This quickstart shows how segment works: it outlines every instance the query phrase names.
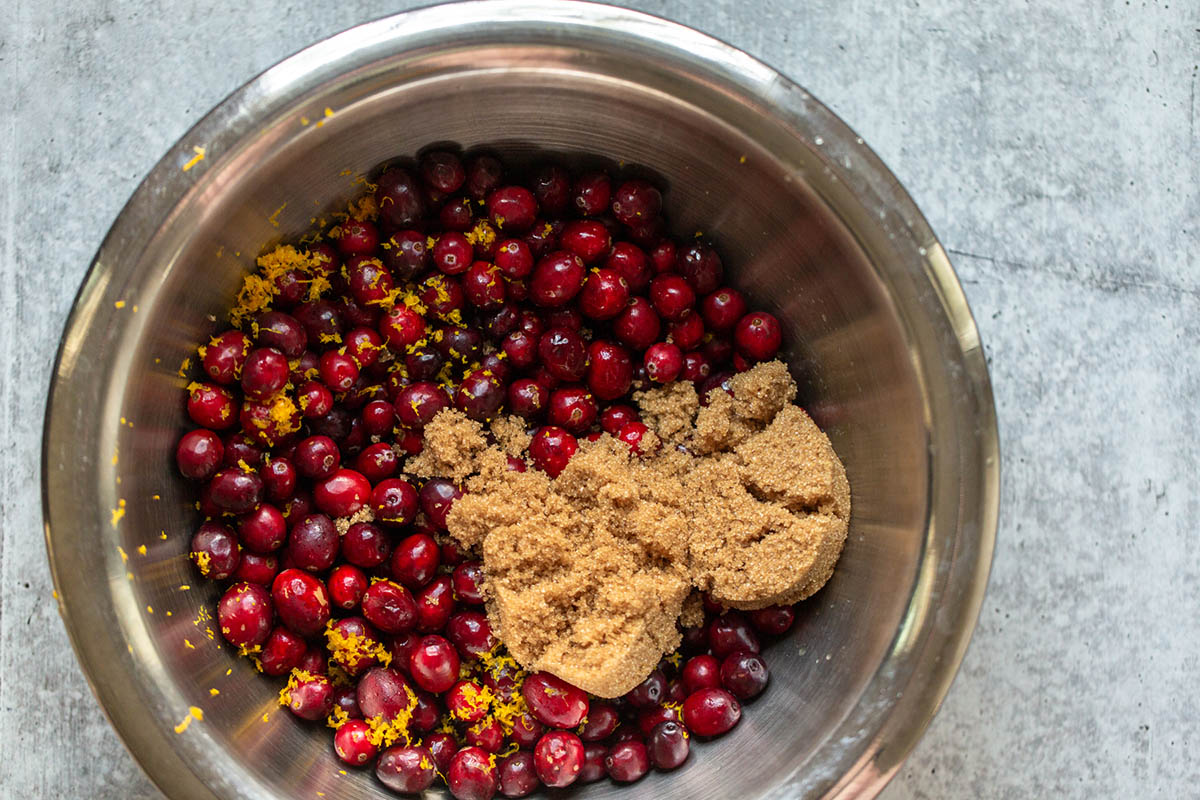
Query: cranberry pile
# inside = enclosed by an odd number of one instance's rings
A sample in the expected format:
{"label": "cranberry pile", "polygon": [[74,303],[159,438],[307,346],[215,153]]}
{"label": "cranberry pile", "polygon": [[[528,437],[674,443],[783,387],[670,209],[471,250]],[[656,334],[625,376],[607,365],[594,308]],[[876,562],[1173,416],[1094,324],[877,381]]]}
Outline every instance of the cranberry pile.
{"label": "cranberry pile", "polygon": [[[373,766],[381,783],[398,792],[420,792],[441,777],[459,800],[525,796],[535,789],[610,778],[621,783],[680,766],[689,756],[690,736],[719,737],[739,722],[742,702],[761,694],[769,679],[759,640],[787,632],[795,615],[786,606],[741,614],[706,603],[704,624],[684,631],[682,647],[632,691],[617,700],[596,699],[546,673],[526,674],[493,636],[485,610],[481,563],[445,535],[447,513],[463,489],[438,478],[419,485],[401,476],[402,459],[421,450],[423,426],[448,407],[482,422],[504,412],[526,419],[533,433],[527,464],[556,476],[575,452],[578,437],[615,436],[637,451],[646,428],[627,399],[633,390],[680,380],[694,382],[703,396],[780,348],[780,326],[771,314],[749,310],[741,292],[724,284],[722,260],[708,243],[666,236],[660,190],[643,179],[616,181],[602,171],[575,175],[551,164],[515,181],[495,157],[435,151],[422,155],[412,167],[386,167],[336,224],[259,259],[259,272],[248,277],[230,317],[234,325],[200,348],[202,377],[188,387],[187,412],[197,427],[181,436],[176,453],[179,472],[196,483],[203,522],[191,540],[191,556],[201,574],[226,586],[216,609],[221,635],[269,676],[288,676],[280,700],[295,716],[334,727],[334,751],[348,766]],[[526,470],[527,461],[511,458],[511,469]]]}

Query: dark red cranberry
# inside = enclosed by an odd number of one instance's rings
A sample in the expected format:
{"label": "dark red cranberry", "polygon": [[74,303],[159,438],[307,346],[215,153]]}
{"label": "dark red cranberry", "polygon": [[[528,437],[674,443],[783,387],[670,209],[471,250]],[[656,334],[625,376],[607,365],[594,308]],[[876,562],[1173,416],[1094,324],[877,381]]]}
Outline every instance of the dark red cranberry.
{"label": "dark red cranberry", "polygon": [[480,748],[495,755],[500,752],[504,744],[505,732],[499,721],[493,718],[486,718],[468,727],[464,734],[464,741],[466,745]]}
{"label": "dark red cranberry", "polygon": [[363,256],[355,256],[347,260],[343,273],[347,276],[348,288],[358,306],[365,307],[382,303],[394,288],[394,283],[390,273],[378,258]]}
{"label": "dark red cranberry", "polygon": [[602,223],[594,220],[578,220],[566,224],[560,236],[560,245],[563,249],[575,254],[587,265],[591,265],[607,255],[612,247],[612,240],[608,230]]}
{"label": "dark red cranberry", "polygon": [[624,182],[618,187],[613,195],[611,207],[614,216],[622,223],[631,227],[652,220],[660,214],[662,207],[662,195],[656,188],[644,180],[633,179]]}
{"label": "dark red cranberry", "polygon": [[701,351],[711,365],[714,370],[729,362],[734,352],[732,340],[723,336],[713,336],[702,343]]}
{"label": "dark red cranberry", "polygon": [[304,636],[312,636],[322,631],[330,616],[330,605],[325,585],[317,578],[299,569],[286,569],[274,578],[271,596],[280,619],[288,628]]}
{"label": "dark red cranberry", "polygon": [[314,381],[308,381],[298,388],[297,402],[303,416],[307,418],[316,418],[325,416],[332,410],[334,400],[332,392],[321,383]]}
{"label": "dark red cranberry", "polygon": [[346,354],[330,350],[321,355],[319,367],[322,382],[334,392],[345,392],[351,389],[359,376],[359,369],[352,358]]}
{"label": "dark red cranberry", "polygon": [[424,280],[420,288],[419,298],[433,317],[442,320],[448,320],[456,311],[461,313],[465,304],[465,299],[461,286],[457,280],[440,273],[435,273]]}
{"label": "dark red cranberry", "polygon": [[580,176],[575,182],[571,191],[571,202],[577,213],[583,216],[595,216],[605,213],[609,207],[611,196],[611,183],[609,177],[601,172],[591,172]]}
{"label": "dark red cranberry", "polygon": [[249,338],[241,331],[229,330],[214,339],[206,346],[202,360],[203,372],[212,380],[219,384],[229,385],[235,383],[239,378],[251,344]]}
{"label": "dark red cranberry", "polygon": [[467,160],[465,167],[466,171],[466,188],[469,194],[477,200],[481,200],[500,185],[503,177],[503,168],[500,161],[491,155],[477,155]]}
{"label": "dark red cranberry", "polygon": [[[420,344],[411,347],[404,357],[404,363],[407,374],[406,378],[416,382],[426,382],[432,380],[441,369],[444,363],[444,358],[438,350],[426,344]],[[407,383],[399,386],[392,399],[396,399]]]}
{"label": "dark red cranberry", "polygon": [[238,647],[253,647],[264,644],[272,630],[273,612],[272,598],[262,586],[250,583],[236,583],[225,592],[218,603],[218,622],[223,637],[231,644]]}
{"label": "dark red cranberry", "polygon": [[496,642],[486,615],[480,612],[464,611],[454,614],[449,620],[446,627],[446,635],[464,659],[474,659],[491,650]]}
{"label": "dark red cranberry", "polygon": [[366,569],[374,568],[386,561],[391,552],[390,540],[380,527],[368,522],[359,522],[351,525],[342,538],[341,547],[342,557],[351,564]]}
{"label": "dark red cranberry", "polygon": [[307,438],[298,443],[293,454],[293,458],[297,472],[304,477],[316,480],[322,480],[329,477],[337,470],[341,457],[340,452],[335,442],[329,436],[318,435]]}
{"label": "dark red cranberry", "polygon": [[275,503],[285,502],[294,496],[297,478],[297,473],[293,464],[289,459],[280,456],[272,459],[259,473],[263,480],[267,498]]}
{"label": "dark red cranberry", "polygon": [[438,221],[445,230],[463,233],[471,230],[475,223],[474,213],[472,208],[470,199],[465,197],[448,199],[438,212]]}
{"label": "dark red cranberry", "polygon": [[736,289],[725,287],[706,295],[701,305],[701,310],[704,322],[709,329],[715,332],[726,332],[732,330],[737,323],[746,313],[747,305],[743,295]]}
{"label": "dark red cranberry", "polygon": [[683,725],[675,721],[665,721],[656,726],[647,739],[647,749],[650,761],[655,768],[662,770],[675,769],[687,760],[690,750],[689,737]]}
{"label": "dark red cranberry", "polygon": [[605,766],[605,760],[608,754],[608,746],[595,742],[590,742],[584,744],[584,762],[577,780],[582,784],[591,783],[603,779],[608,775]]}
{"label": "dark red cranberry", "polygon": [[305,273],[297,269],[287,269],[275,276],[274,283],[277,292],[274,299],[274,304],[280,308],[290,308],[300,302],[307,295],[309,282]]}
{"label": "dark red cranberry", "polygon": [[452,734],[444,733],[439,733],[429,736],[425,741],[425,746],[429,749],[434,763],[438,771],[445,774],[455,753],[459,749],[457,741]]}
{"label": "dark red cranberry", "polygon": [[203,576],[215,581],[225,580],[236,572],[241,560],[240,549],[236,538],[230,528],[213,521],[208,521],[203,523],[193,536],[190,543],[190,556]]}
{"label": "dark red cranberry", "polygon": [[370,503],[378,523],[388,527],[401,527],[410,523],[416,514],[418,502],[417,491],[406,481],[399,478],[392,478],[380,481],[370,493]]}
{"label": "dark red cranberry", "polygon": [[510,185],[499,188],[489,194],[486,201],[488,213],[492,222],[498,230],[519,232],[529,229],[536,218],[538,210],[537,202],[533,194],[523,187]]}
{"label": "dark red cranberry", "polygon": [[632,739],[627,741],[614,744],[610,749],[605,761],[605,766],[610,777],[615,781],[622,783],[634,782],[644,776],[649,770],[649,757],[645,746],[640,740]]}
{"label": "dark red cranberry", "polygon": [[501,348],[513,367],[520,369],[528,369],[535,365],[538,355],[538,339],[521,330],[517,330],[510,333],[502,343]]}
{"label": "dark red cranberry", "polygon": [[531,189],[539,207],[544,214],[551,216],[561,215],[567,208],[571,193],[570,178],[566,170],[557,164],[549,164],[541,167],[535,172],[531,184]]}
{"label": "dark red cranberry", "polygon": [[559,426],[572,434],[579,435],[586,433],[594,424],[598,415],[598,409],[595,401],[585,388],[578,386],[567,386],[555,390],[551,393],[548,408],[548,420],[552,426]]}
{"label": "dark red cranberry", "polygon": [[451,406],[450,400],[445,391],[434,383],[422,381],[408,386],[402,391],[395,404],[396,413],[403,424],[419,429],[424,427],[439,412]]}
{"label": "dark red cranberry", "polygon": [[328,675],[328,661],[324,654],[323,649],[315,647],[309,647],[301,659],[297,669],[302,672],[306,672],[315,675]]}
{"label": "dark red cranberry", "polygon": [[369,670],[359,679],[356,691],[357,704],[365,718],[377,717],[389,721],[393,720],[410,708],[414,694],[407,680],[396,670],[384,667],[374,667]]}
{"label": "dark red cranberry", "polygon": [[757,311],[749,313],[740,319],[734,328],[734,341],[738,352],[744,357],[752,361],[763,361],[773,359],[778,352],[782,339],[781,329],[778,320],[772,315],[766,312]]}
{"label": "dark red cranberry", "polygon": [[309,341],[314,344],[335,341],[339,338],[342,331],[342,324],[341,317],[336,306],[332,302],[325,300],[317,300],[310,302],[304,303],[296,307],[293,315],[304,327]]}
{"label": "dark red cranberry", "polygon": [[352,610],[359,605],[369,585],[369,581],[365,573],[360,569],[348,564],[343,564],[333,569],[328,580],[328,590],[332,604],[343,610]]}
{"label": "dark red cranberry", "polygon": [[769,680],[769,672],[764,660],[758,654],[739,651],[726,656],[721,665],[720,674],[722,686],[738,699],[744,701],[755,697],[765,689]]}
{"label": "dark red cranberry", "polygon": [[517,752],[501,760],[498,767],[500,793],[509,798],[519,798],[531,794],[539,785],[539,779],[535,770],[533,753],[528,752]]}
{"label": "dark red cranberry", "polygon": [[307,649],[305,641],[299,636],[282,626],[275,626],[263,646],[260,656],[263,672],[272,677],[287,674],[298,666]]}
{"label": "dark red cranberry", "polygon": [[647,248],[655,246],[663,237],[665,230],[665,224],[660,216],[627,227],[627,235],[629,239],[640,247]]}
{"label": "dark red cranberry", "polygon": [[458,678],[460,661],[457,652],[451,643],[443,637],[435,635],[427,635],[421,639],[417,646],[410,654],[409,671],[417,685],[428,692],[439,693],[447,691]]}
{"label": "dark red cranberry", "polygon": [[209,498],[214,505],[226,512],[235,513],[244,513],[252,510],[261,502],[263,491],[263,481],[257,474],[236,468],[219,470],[207,485],[209,492]]}
{"label": "dark red cranberry", "polygon": [[668,323],[666,339],[675,344],[683,351],[689,351],[697,347],[702,340],[704,333],[703,323],[700,315],[693,310],[688,310],[681,319]]}
{"label": "dark red cranberry", "polygon": [[555,251],[538,260],[530,278],[530,298],[535,305],[550,308],[558,308],[570,302],[582,289],[587,272],[585,265],[579,257],[566,251]]}
{"label": "dark red cranberry", "polygon": [[629,289],[623,278],[613,270],[599,269],[589,274],[579,295],[579,307],[584,314],[593,320],[606,320],[615,317],[623,311],[629,298]]}
{"label": "dark red cranberry", "polygon": [[351,296],[342,296],[337,303],[344,324],[352,328],[361,327],[374,328],[378,323],[380,313],[377,305],[365,305],[359,302]]}
{"label": "dark red cranberry", "polygon": [[653,279],[650,284],[649,291],[649,298],[656,312],[663,318],[669,321],[679,321],[695,304],[696,296],[690,285],[681,276],[673,274],[663,274]]}
{"label": "dark red cranberry", "polygon": [[392,656],[392,665],[398,670],[407,673],[411,653],[418,645],[422,635],[417,632],[411,632],[392,637],[389,650]]}
{"label": "dark red cranberry", "polygon": [[378,442],[365,448],[356,458],[354,464],[355,470],[361,473],[372,483],[377,483],[394,475],[399,467],[399,460],[392,446],[385,442]]}
{"label": "dark red cranberry", "polygon": [[364,595],[361,602],[363,616],[373,625],[384,633],[396,635],[412,629],[416,621],[416,604],[412,596],[406,588],[392,581],[382,580],[371,584]]}
{"label": "dark red cranberry", "polygon": [[333,706],[333,687],[327,678],[323,675],[313,673],[310,677],[297,680],[296,685],[289,690],[287,708],[296,716],[311,721],[321,720],[331,713]]}
{"label": "dark red cranberry", "polygon": [[259,343],[268,348],[274,348],[287,358],[297,358],[306,350],[308,338],[305,329],[295,317],[279,311],[267,311],[260,315],[257,320],[258,330],[257,338]]}
{"label": "dark red cranberry", "polygon": [[683,355],[683,367],[678,378],[694,383],[700,384],[710,376],[712,371],[712,364],[702,351],[691,350]]}
{"label": "dark red cranberry", "polygon": [[697,735],[708,737],[718,736],[726,732],[736,725],[741,715],[741,706],[735,697],[726,690],[715,688],[700,689],[689,696],[683,706],[683,718],[686,728]]}
{"label": "dark red cranberry", "polygon": [[534,672],[527,677],[522,686],[522,695],[531,713],[537,720],[550,728],[573,729],[579,726],[587,715],[589,707],[588,697],[584,692],[550,673],[542,672]]}
{"label": "dark red cranberry", "polygon": [[644,350],[656,341],[661,330],[661,321],[650,302],[642,297],[634,297],[627,304],[624,310],[614,319],[613,330],[619,340],[627,346],[637,351]]}
{"label": "dark red cranberry", "polygon": [[537,776],[546,787],[557,788],[568,786],[577,779],[584,762],[584,746],[577,735],[564,731],[551,731],[542,736],[535,747],[533,755]]}
{"label": "dark red cranberry", "polygon": [[190,387],[187,404],[187,410],[190,417],[197,425],[214,430],[225,430],[238,422],[233,395],[226,389],[216,384],[208,383],[196,383]]}
{"label": "dark red cranberry", "polygon": [[444,151],[432,151],[421,156],[419,164],[420,173],[423,180],[428,187],[444,195],[449,195],[459,190],[466,181],[466,173],[462,162],[457,155]]}
{"label": "dark red cranberry", "polygon": [[344,255],[348,256],[373,253],[378,247],[379,241],[378,231],[374,224],[367,220],[348,219],[340,225],[341,233],[337,240],[338,250]]}
{"label": "dark red cranberry", "polygon": [[385,247],[382,251],[383,260],[399,282],[411,281],[431,265],[431,257],[427,245],[427,235],[412,229],[399,231],[391,235],[389,241],[390,247]]}
{"label": "dark red cranberry", "polygon": [[698,295],[705,295],[715,291],[720,284],[723,274],[723,266],[721,260],[714,249],[708,245],[700,242],[694,242],[677,251],[676,258],[676,269]]}
{"label": "dark red cranberry", "polygon": [[452,585],[456,599],[469,604],[481,605],[485,602],[481,586],[483,579],[482,565],[477,561],[463,563],[457,566],[452,573]]}
{"label": "dark red cranberry", "polygon": [[639,293],[647,287],[651,278],[651,269],[645,252],[632,243],[626,242],[616,242],[613,246],[604,264],[606,268],[615,272],[624,279],[631,293]]}
{"label": "dark red cranberry", "polygon": [[747,612],[747,616],[750,622],[758,632],[766,635],[777,636],[783,635],[792,627],[795,617],[794,606],[773,606],[763,609]]}
{"label": "dark red cranberry", "polygon": [[440,575],[431,581],[416,594],[417,614],[417,629],[426,633],[442,630],[448,622],[455,608],[451,578],[447,575]]}
{"label": "dark red cranberry", "polygon": [[393,167],[385,171],[376,181],[375,199],[381,217],[395,228],[409,228],[422,221],[426,211],[424,196],[419,184],[412,174],[403,168]]}
{"label": "dark red cranberry", "polygon": [[468,746],[458,751],[453,758],[446,774],[448,788],[456,800],[491,800],[495,795],[499,787],[498,769],[494,764],[489,753],[480,748]]}
{"label": "dark red cranberry", "polygon": [[576,438],[560,427],[549,425],[539,428],[532,438],[528,451],[534,466],[545,472],[551,477],[557,477],[578,448]]}
{"label": "dark red cranberry", "polygon": [[482,352],[483,339],[481,335],[476,329],[457,326],[448,326],[442,330],[442,334],[438,346],[443,354],[448,359],[455,359],[465,363],[477,360]]}
{"label": "dark red cranberry", "polygon": [[434,478],[426,482],[419,493],[419,501],[421,509],[432,524],[441,530],[446,530],[446,521],[453,502],[462,496],[462,491],[447,480]]}
{"label": "dark red cranberry", "polygon": [[495,257],[495,264],[504,276],[510,279],[517,280],[525,278],[533,271],[534,259],[529,247],[525,242],[519,239],[506,239],[497,246]]}
{"label": "dark red cranberry", "polygon": [[601,701],[591,701],[586,719],[579,733],[581,739],[586,742],[596,742],[605,739],[615,731],[620,721],[617,710],[612,704]]}
{"label": "dark red cranberry", "polygon": [[365,405],[360,415],[367,435],[372,436],[382,436],[391,431],[395,421],[394,406],[385,400],[372,400]]}
{"label": "dark red cranberry", "polygon": [[671,383],[678,378],[683,368],[683,355],[678,347],[671,343],[657,343],[646,349],[644,357],[644,364],[648,378],[657,383]]}
{"label": "dark red cranberry", "polygon": [[179,471],[183,476],[193,480],[208,480],[214,475],[223,461],[225,448],[218,436],[209,430],[202,428],[190,431],[181,438],[176,449],[176,461]]}
{"label": "dark red cranberry", "polygon": [[576,309],[572,307],[562,307],[543,312],[544,326],[546,330],[557,328],[567,329],[582,334],[584,320],[582,314]]}
{"label": "dark red cranberry", "polygon": [[730,611],[714,619],[708,629],[709,646],[714,656],[721,659],[736,651],[746,651],[752,653],[760,653],[760,644],[753,630],[743,615],[735,611]]}
{"label": "dark red cranberry", "polygon": [[545,727],[530,714],[526,711],[514,720],[511,739],[523,749],[532,749],[545,731]]}
{"label": "dark red cranberry", "polygon": [[693,657],[685,663],[682,673],[682,683],[689,694],[707,688],[719,688],[721,684],[720,675],[720,660],[708,654],[702,654]]}
{"label": "dark red cranberry", "polygon": [[490,370],[478,369],[465,376],[456,391],[455,402],[456,407],[471,419],[482,421],[490,419],[499,409],[505,398],[505,389],[498,378],[489,374]]}
{"label": "dark red cranberry", "polygon": [[607,407],[600,415],[600,425],[604,431],[614,436],[627,424],[631,422],[640,421],[640,417],[636,409],[626,404],[615,404]]}
{"label": "dark red cranberry", "polygon": [[[669,705],[667,706],[656,706],[642,710],[637,716],[637,725],[639,733],[644,737],[649,736],[653,729],[659,724],[666,721],[681,721],[680,707]],[[667,702],[667,697],[664,693],[664,702]]]}
{"label": "dark red cranberry", "polygon": [[275,555],[263,555],[247,552],[242,552],[238,567],[233,576],[235,580],[253,583],[264,586],[270,585],[278,573],[279,567],[278,560]]}
{"label": "dark red cranberry", "polygon": [[515,381],[509,385],[507,395],[509,411],[525,419],[533,419],[539,416],[545,408],[548,401],[548,393],[538,382],[532,379],[523,378]]}
{"label": "dark red cranberry", "polygon": [[294,566],[313,572],[323,572],[331,568],[337,557],[341,543],[337,530],[330,518],[322,514],[310,514],[298,520],[292,527],[288,537],[288,552]]}
{"label": "dark red cranberry", "polygon": [[626,700],[633,708],[644,709],[652,707],[664,702],[667,688],[666,678],[661,670],[655,670],[637,686],[625,695]]}
{"label": "dark red cranberry", "polygon": [[619,345],[609,342],[597,340],[590,345],[587,378],[588,387],[595,396],[603,401],[612,401],[626,394],[631,387],[633,375],[633,366],[631,358],[627,350]]}
{"label": "dark red cranberry", "polygon": [[415,590],[427,584],[434,576],[440,563],[439,547],[432,537],[423,533],[417,533],[409,536],[400,542],[392,552],[390,570],[393,577],[408,588]]}
{"label": "dark red cranberry", "polygon": [[222,464],[229,467],[245,465],[257,470],[262,464],[263,458],[263,451],[256,441],[239,432],[227,434],[221,441],[224,451]]}
{"label": "dark red cranberry", "polygon": [[538,342],[538,354],[541,362],[552,375],[561,381],[579,381],[586,375],[588,354],[587,347],[582,336],[578,332],[562,327],[553,327],[544,332]]}
{"label": "dark red cranberry", "polygon": [[[380,782],[393,791],[405,794],[418,794],[429,788],[437,778],[437,768],[433,757],[429,749],[423,746],[395,745],[384,751],[379,757],[375,767],[375,773]],[[346,723],[338,734],[350,723]]]}

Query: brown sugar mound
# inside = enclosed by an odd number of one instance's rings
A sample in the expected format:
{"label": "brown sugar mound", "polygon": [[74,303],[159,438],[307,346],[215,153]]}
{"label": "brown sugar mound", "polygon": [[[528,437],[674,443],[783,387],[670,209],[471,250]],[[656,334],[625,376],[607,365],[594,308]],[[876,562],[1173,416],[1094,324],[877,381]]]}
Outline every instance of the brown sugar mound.
{"label": "brown sugar mound", "polygon": [[[845,539],[851,506],[845,471],[826,437],[800,408],[791,404],[797,388],[781,363],[771,361],[731,379],[732,395],[715,391],[703,408],[690,383],[675,384],[634,395],[645,421],[664,443],[661,449],[640,459],[609,435],[583,443],[557,479],[536,470],[513,472],[499,446],[489,446],[483,427],[454,411],[443,411],[425,429],[425,451],[405,467],[411,474],[466,479],[466,494],[454,504],[448,518],[449,533],[464,546],[481,550],[489,617],[497,635],[525,668],[548,671],[595,695],[615,698],[637,685],[680,640],[678,620],[696,618],[698,588],[723,605],[750,610],[809,597],[829,579]],[[522,433],[510,421],[492,427],[492,434],[510,454]]]}

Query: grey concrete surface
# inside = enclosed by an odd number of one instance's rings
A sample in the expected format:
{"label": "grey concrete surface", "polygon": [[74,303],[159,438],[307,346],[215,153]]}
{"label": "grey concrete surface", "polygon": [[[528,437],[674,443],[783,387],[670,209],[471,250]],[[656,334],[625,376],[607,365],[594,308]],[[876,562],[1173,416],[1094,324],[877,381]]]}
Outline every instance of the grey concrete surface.
{"label": "grey concrete surface", "polygon": [[[1197,545],[1200,368],[1200,96],[1200,7],[1192,0],[1153,3],[1121,0],[921,0],[702,0],[647,0],[633,4],[719,35],[791,74],[856,128],[906,184],[950,251],[979,322],[995,383],[1004,457],[1002,522],[989,594],[972,646],[950,695],[916,752],[884,793],[884,798],[1188,797],[1200,787],[1200,549]],[[411,4],[269,0],[216,7],[194,0],[165,0],[158,4],[104,0],[8,0],[0,20],[0,436],[0,795],[16,798],[160,798],[116,740],[81,676],[55,612],[40,533],[38,466],[42,407],[55,345],[77,283],[113,217],[157,157],[206,110],[258,71],[317,38]]]}

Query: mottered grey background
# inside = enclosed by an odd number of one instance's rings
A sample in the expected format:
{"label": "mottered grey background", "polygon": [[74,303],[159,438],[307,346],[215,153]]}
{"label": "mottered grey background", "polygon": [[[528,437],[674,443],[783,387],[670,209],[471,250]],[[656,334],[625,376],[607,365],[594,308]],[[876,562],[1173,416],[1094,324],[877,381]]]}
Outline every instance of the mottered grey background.
{"label": "mottered grey background", "polygon": [[[1197,492],[1200,301],[1200,4],[1125,0],[920,0],[646,0],[629,4],[708,31],[767,61],[799,81],[856,129],[910,190],[952,256],[979,324],[995,384],[1004,463],[1001,523],[990,589],[971,648],[942,710],[883,798],[1193,797],[1200,782],[1200,559]],[[346,0],[308,3],[271,0],[243,3],[6,0],[0,26],[0,474],[0,795],[16,798],[160,798],[115,737],[81,675],[56,613],[41,535],[38,477],[42,411],[55,347],[76,286],[114,216],[160,154],[209,108],[265,67],[322,36],[412,5]]]}

